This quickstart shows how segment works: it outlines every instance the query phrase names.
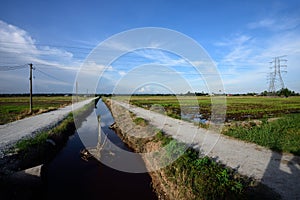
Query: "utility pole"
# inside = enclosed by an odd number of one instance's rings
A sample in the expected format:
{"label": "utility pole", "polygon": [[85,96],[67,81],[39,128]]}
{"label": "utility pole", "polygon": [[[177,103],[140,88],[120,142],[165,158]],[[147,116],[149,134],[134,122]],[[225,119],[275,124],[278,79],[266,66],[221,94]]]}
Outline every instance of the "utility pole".
{"label": "utility pole", "polygon": [[76,81],[76,102],[78,102],[78,81]]}
{"label": "utility pole", "polygon": [[276,93],[276,89],[278,88],[276,83],[279,82],[280,86],[280,90],[281,89],[285,88],[284,82],[281,75],[283,71],[284,72],[287,72],[280,69],[287,66],[286,64],[282,64],[283,62],[287,62],[287,59],[284,59],[282,58],[287,56],[285,55],[283,56],[279,56],[274,58],[273,61],[272,61],[269,63],[274,65],[270,68],[274,70],[271,72],[270,73],[269,91],[270,94],[274,94]]}
{"label": "utility pole", "polygon": [[30,75],[29,79],[30,83],[30,115],[32,112],[33,105],[32,96],[32,76],[33,64],[31,63],[29,64],[30,70]]}

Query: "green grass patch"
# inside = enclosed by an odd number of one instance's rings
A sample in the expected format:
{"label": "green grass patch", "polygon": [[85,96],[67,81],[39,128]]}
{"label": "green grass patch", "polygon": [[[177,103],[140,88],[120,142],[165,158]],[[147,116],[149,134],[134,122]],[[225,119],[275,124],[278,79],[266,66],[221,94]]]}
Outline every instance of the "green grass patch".
{"label": "green grass patch", "polygon": [[37,135],[37,136],[32,138],[26,139],[21,140],[16,143],[15,147],[16,147],[18,151],[24,151],[30,148],[30,147],[37,146],[44,143],[48,137],[48,133],[46,132],[42,132],[38,134]]}
{"label": "green grass patch", "polygon": [[155,137],[154,141],[160,141],[162,145],[166,147],[166,151],[165,160],[172,159],[173,156],[181,155],[177,160],[163,169],[163,173],[167,177],[167,181],[169,186],[174,186],[177,188],[168,188],[171,190],[176,190],[180,191],[176,198],[181,199],[240,199],[245,198],[247,188],[251,185],[251,180],[241,176],[232,170],[214,161],[208,157],[199,157],[198,152],[190,148],[186,149],[185,145],[165,135],[161,132],[158,132]]}
{"label": "green grass patch", "polygon": [[139,117],[135,117],[137,118],[133,118],[135,119],[133,120],[136,125],[139,125],[145,127],[147,124],[148,126],[148,121],[143,118]]}
{"label": "green grass patch", "polygon": [[263,122],[260,126],[242,127],[240,126],[231,128],[224,132],[224,134],[233,137],[258,144],[280,152],[287,152],[295,154],[300,156],[300,114],[290,114],[272,122],[268,122],[267,120],[263,120]]}

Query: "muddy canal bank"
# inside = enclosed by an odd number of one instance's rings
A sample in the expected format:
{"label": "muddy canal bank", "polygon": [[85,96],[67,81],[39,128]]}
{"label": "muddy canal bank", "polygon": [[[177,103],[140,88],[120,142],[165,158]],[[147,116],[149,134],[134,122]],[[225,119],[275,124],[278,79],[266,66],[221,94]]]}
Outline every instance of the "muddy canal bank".
{"label": "muddy canal bank", "polygon": [[[155,135],[157,131],[154,127],[141,125],[134,123],[135,116],[130,113],[122,107],[117,105],[111,105],[111,102],[108,98],[105,102],[107,106],[111,111],[115,120],[115,123],[112,127],[122,140],[131,148],[137,153],[145,153],[154,151],[159,150],[160,146],[160,142],[155,141]],[[183,197],[180,197],[180,192],[184,193],[183,191],[184,185],[175,185],[171,183],[165,174],[164,170],[157,170],[153,171],[148,174],[150,174],[152,181],[152,185],[154,190],[157,195],[158,199],[164,200],[179,199],[184,199]],[[147,169],[151,169],[156,167],[154,162],[150,161],[143,155],[143,159],[146,164]],[[192,199],[188,196],[185,196],[185,200],[186,199]]]}

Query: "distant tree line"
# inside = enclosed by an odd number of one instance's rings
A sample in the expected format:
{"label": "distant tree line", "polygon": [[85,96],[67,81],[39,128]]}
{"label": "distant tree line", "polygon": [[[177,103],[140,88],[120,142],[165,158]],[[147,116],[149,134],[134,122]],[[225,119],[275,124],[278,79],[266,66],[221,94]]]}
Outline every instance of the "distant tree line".
{"label": "distant tree line", "polygon": [[[204,96],[215,95],[219,95],[226,96],[224,95],[231,96],[280,96],[284,97],[295,96],[300,96],[300,94],[290,90],[287,88],[283,88],[274,93],[271,93],[267,91],[264,91],[260,93],[251,92],[247,93],[239,94],[241,93],[229,94],[224,93],[220,94],[211,94],[201,91],[203,92],[195,92],[195,93],[188,91],[187,93],[183,94],[184,93],[176,94],[108,94],[110,93],[105,94],[101,93],[95,94],[90,94],[87,96],[103,96],[107,97],[116,96],[129,96],[127,95],[134,96]],[[33,96],[70,96],[75,95],[77,94],[70,93],[39,93],[37,94],[33,94]],[[29,93],[17,93],[13,94],[0,94],[0,97],[25,97],[29,96]],[[78,94],[80,96],[86,96],[86,94]]]}
{"label": "distant tree line", "polygon": [[[296,96],[300,96],[300,94],[295,92],[295,91],[290,90],[287,88],[283,88],[274,93],[271,93],[267,91],[264,91],[260,93],[252,92],[244,93],[226,94],[225,93],[221,94],[212,94],[215,95],[219,95],[236,96],[279,96],[283,97]],[[192,93],[189,91],[185,94],[181,94],[179,95],[185,96],[189,96],[193,95],[200,96],[207,96],[210,94],[208,93],[203,92],[199,93],[199,92]]]}
{"label": "distant tree line", "polygon": [[296,96],[300,96],[300,94],[295,92],[296,91],[292,91],[287,88],[283,88],[273,93],[271,93],[267,91],[266,90],[260,93],[250,92],[252,93],[238,94],[232,94],[229,96],[279,96],[283,97]]}
{"label": "distant tree line", "polygon": [[262,96],[282,96],[286,97],[293,96],[300,96],[300,94],[295,92],[296,91],[292,91],[287,88],[283,88],[275,92],[271,93],[267,91],[262,92],[261,95]]}

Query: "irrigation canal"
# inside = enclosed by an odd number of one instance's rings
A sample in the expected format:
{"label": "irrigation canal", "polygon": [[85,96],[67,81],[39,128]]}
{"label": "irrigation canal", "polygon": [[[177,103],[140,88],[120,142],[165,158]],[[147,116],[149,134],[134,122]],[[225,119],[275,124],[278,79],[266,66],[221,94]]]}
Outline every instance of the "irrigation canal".
{"label": "irrigation canal", "polygon": [[[80,128],[78,128],[74,135],[70,137],[66,145],[58,155],[48,164],[43,167],[43,177],[45,181],[45,194],[46,199],[132,199],[157,199],[157,198],[151,187],[151,179],[148,173],[128,173],[116,170],[105,165],[96,159],[83,160],[80,152],[88,146],[93,147],[97,146],[98,136],[98,124],[97,115],[101,115],[101,126],[102,132],[106,134],[109,140],[117,146],[127,151],[131,151],[122,141],[113,130],[109,129],[109,127],[114,121],[114,120],[109,110],[103,102],[99,99],[96,110],[89,115],[83,123]],[[143,164],[142,158],[137,155],[136,162]],[[108,155],[112,160],[114,155]]]}

